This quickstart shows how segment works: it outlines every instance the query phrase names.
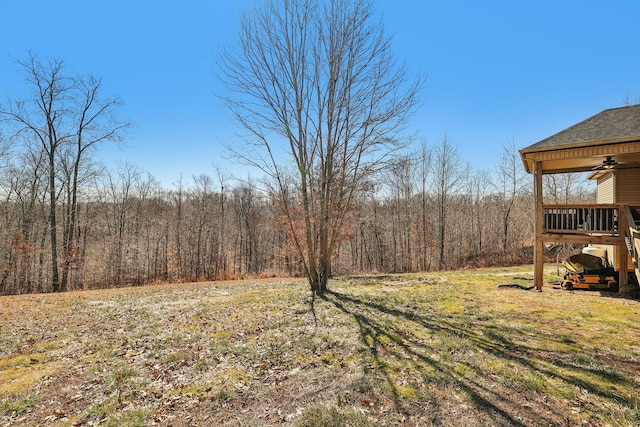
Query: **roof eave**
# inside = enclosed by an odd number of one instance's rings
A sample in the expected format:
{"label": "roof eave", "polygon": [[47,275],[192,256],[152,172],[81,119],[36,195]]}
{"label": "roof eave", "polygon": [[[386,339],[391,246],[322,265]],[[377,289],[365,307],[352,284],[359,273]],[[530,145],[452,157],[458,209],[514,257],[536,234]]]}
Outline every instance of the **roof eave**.
{"label": "roof eave", "polygon": [[[519,150],[526,172],[532,174],[535,161],[546,161],[547,153],[577,150],[588,148],[589,149],[594,149],[598,151],[597,156],[600,157],[619,154],[625,150],[621,144],[629,144],[633,147],[634,152],[637,152],[635,146],[640,140],[639,136],[619,138],[614,139],[594,141],[571,144],[564,144],[559,146],[547,147],[538,147],[530,146]],[[581,168],[571,169],[559,169],[548,170],[543,173],[553,173],[576,172],[587,171],[590,169]],[[580,154],[573,158],[584,158]],[[613,146],[621,146],[614,149]],[[588,157],[594,157],[591,153]]]}
{"label": "roof eave", "polygon": [[580,148],[604,145],[608,145],[631,142],[640,141],[640,136],[633,136],[631,137],[620,138],[605,140],[600,140],[571,144],[567,144],[555,146],[551,146],[535,147],[536,144],[524,148],[520,150],[521,155],[525,154],[541,152],[554,151],[569,149]]}

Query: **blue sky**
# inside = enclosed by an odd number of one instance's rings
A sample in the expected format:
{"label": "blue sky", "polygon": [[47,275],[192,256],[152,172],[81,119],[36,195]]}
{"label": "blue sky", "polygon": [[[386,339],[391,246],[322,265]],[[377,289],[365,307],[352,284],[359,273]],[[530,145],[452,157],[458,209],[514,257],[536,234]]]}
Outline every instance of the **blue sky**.
{"label": "blue sky", "polygon": [[[423,104],[410,125],[433,145],[446,135],[458,148],[462,158],[476,168],[489,169],[500,155],[502,145],[514,140],[517,147],[523,148],[605,109],[622,105],[626,96],[640,97],[640,1],[634,0],[464,0],[376,0],[376,9],[383,17],[387,32],[393,36],[396,56],[405,61],[410,72],[427,75]],[[15,59],[25,59],[29,51],[41,58],[61,58],[71,72],[103,78],[105,96],[119,95],[125,102],[120,116],[134,123],[125,147],[103,147],[97,154],[109,167],[119,160],[129,160],[154,176],[166,187],[172,187],[182,175],[186,183],[200,173],[215,175],[214,166],[244,176],[248,172],[222,159],[222,144],[237,141],[230,116],[213,94],[221,90],[214,74],[214,56],[220,46],[235,42],[242,10],[253,5],[253,0],[203,0],[163,1],[121,0],[99,1],[75,0],[0,0],[0,101],[23,96],[24,83]]]}

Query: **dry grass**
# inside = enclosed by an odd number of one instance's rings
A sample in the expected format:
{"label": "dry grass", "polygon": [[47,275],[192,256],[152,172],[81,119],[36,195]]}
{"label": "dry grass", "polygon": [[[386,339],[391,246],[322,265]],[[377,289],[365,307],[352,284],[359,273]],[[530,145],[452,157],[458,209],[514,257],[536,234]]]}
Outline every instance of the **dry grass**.
{"label": "dry grass", "polygon": [[172,285],[48,295],[0,297],[0,425],[26,425],[78,426],[83,425],[204,425],[376,426],[381,425],[559,425],[639,425],[640,351],[640,303],[604,293],[560,291],[547,286],[543,293],[496,286],[502,283],[529,283],[524,277],[531,267],[414,275],[345,278],[330,282],[331,292],[312,301],[304,280],[263,280]]}

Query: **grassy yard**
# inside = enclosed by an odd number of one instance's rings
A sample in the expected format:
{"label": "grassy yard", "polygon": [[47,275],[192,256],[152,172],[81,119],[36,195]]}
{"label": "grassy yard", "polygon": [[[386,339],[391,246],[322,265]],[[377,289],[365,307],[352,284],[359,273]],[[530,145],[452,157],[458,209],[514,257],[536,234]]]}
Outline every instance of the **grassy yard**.
{"label": "grassy yard", "polygon": [[640,302],[605,293],[582,291],[570,292],[545,286],[543,293],[512,288],[499,288],[498,284],[515,283],[530,285],[530,267],[409,275],[344,278],[330,282],[331,293],[313,300],[303,280],[264,280],[170,285],[72,293],[0,297],[0,426],[23,425],[79,426],[84,425],[258,426],[263,425],[312,426],[444,425],[459,426],[625,426],[640,425]]}

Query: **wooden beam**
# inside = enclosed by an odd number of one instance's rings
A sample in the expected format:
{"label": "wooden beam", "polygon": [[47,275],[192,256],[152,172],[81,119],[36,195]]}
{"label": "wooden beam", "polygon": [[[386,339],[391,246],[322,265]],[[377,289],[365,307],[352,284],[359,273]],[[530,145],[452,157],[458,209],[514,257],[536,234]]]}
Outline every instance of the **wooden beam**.
{"label": "wooden beam", "polygon": [[617,246],[625,244],[623,237],[613,236],[599,236],[579,234],[557,234],[545,233],[539,237],[545,242],[562,243],[585,244],[615,245]]}
{"label": "wooden beam", "polygon": [[618,293],[621,295],[627,291],[629,272],[628,271],[628,260],[630,255],[623,235],[629,232],[629,224],[625,209],[622,207],[620,218],[620,229],[623,230],[622,240],[617,248],[617,255],[619,258],[618,262],[619,270],[618,285],[619,283]]}
{"label": "wooden beam", "polygon": [[534,161],[533,169],[534,183],[535,229],[534,254],[534,283],[536,290],[541,291],[543,286],[544,266],[544,241],[542,236],[543,226],[543,207],[542,162]]}

